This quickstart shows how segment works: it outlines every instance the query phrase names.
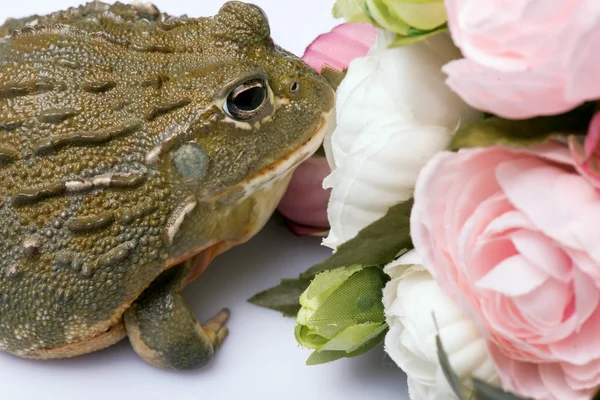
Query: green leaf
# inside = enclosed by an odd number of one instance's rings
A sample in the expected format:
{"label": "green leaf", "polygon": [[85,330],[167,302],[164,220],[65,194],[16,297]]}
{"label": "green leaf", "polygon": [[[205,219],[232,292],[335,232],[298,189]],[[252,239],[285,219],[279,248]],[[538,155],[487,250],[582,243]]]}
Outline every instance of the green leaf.
{"label": "green leaf", "polygon": [[350,358],[362,355],[373,348],[382,341],[388,329],[384,329],[379,335],[367,342],[360,348],[350,353],[343,351],[328,350],[320,351],[314,351],[309,357],[306,362],[306,365],[315,365],[322,364],[338,360],[344,358]]}
{"label": "green leaf", "polygon": [[352,239],[342,244],[332,256],[301,274],[301,278],[312,278],[318,273],[325,271],[353,265],[374,266],[383,265],[390,262],[404,249],[412,249],[412,243],[410,237],[410,213],[414,200],[409,200],[392,206],[383,217],[364,228]]}
{"label": "green leaf", "polygon": [[587,127],[595,109],[594,103],[587,103],[565,114],[521,120],[510,120],[497,117],[491,117],[473,123],[460,128],[454,136],[450,145],[450,150],[457,150],[461,148],[484,147],[498,145],[525,147],[544,142],[553,137],[575,132],[583,134],[587,131]]}
{"label": "green leaf", "polygon": [[389,44],[388,48],[400,47],[410,45],[433,36],[448,30],[447,25],[443,25],[431,31],[423,31],[412,28],[411,27],[406,35],[396,34],[394,38],[390,44]]}
{"label": "green leaf", "polygon": [[505,391],[497,387],[494,387],[474,377],[472,380],[475,389],[474,396],[475,400],[527,400],[527,399]]}
{"label": "green leaf", "polygon": [[270,288],[251,297],[248,301],[253,304],[281,312],[285,317],[295,317],[300,309],[300,304],[299,299],[301,294],[307,289],[310,284],[310,279],[298,278],[300,279],[286,279],[282,280],[280,285]]}
{"label": "green leaf", "polygon": [[447,355],[445,351],[438,332],[436,336],[436,342],[438,357],[443,373],[451,388],[456,395],[459,400],[467,400],[462,390],[462,386],[460,380],[456,374],[453,370],[451,366]]}
{"label": "green leaf", "polygon": [[361,348],[372,339],[387,329],[388,325],[384,323],[370,322],[372,323],[367,323],[348,326],[321,347],[318,351],[344,351],[350,353]]}

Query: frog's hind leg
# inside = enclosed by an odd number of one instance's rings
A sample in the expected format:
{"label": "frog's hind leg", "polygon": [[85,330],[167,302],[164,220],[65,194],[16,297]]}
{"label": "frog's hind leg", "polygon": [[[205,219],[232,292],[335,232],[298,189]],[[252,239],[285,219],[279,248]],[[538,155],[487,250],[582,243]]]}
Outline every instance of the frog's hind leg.
{"label": "frog's hind leg", "polygon": [[192,312],[178,292],[182,285],[189,270],[191,264],[187,262],[164,271],[143,293],[124,314],[125,325],[129,339],[134,349],[146,362],[159,367],[174,369],[192,369],[204,366],[213,356],[228,334],[225,324],[229,317],[229,310],[225,309],[202,325],[197,320]]}

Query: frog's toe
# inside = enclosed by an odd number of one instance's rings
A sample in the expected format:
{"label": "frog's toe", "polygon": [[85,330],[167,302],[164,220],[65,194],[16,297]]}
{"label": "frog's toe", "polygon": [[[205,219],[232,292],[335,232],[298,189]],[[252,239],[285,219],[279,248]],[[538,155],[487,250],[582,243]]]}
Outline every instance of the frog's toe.
{"label": "frog's toe", "polygon": [[227,327],[225,325],[228,320],[230,316],[230,309],[224,308],[217,314],[213,317],[206,321],[202,328],[208,336],[216,351],[219,347],[223,343],[229,332]]}
{"label": "frog's toe", "polygon": [[177,285],[160,280],[152,285],[124,312],[124,319],[128,337],[134,349],[144,360],[153,365],[160,367],[180,370],[200,368],[210,360],[227,335],[228,331],[225,325],[229,317],[229,310],[225,309],[221,311],[214,317],[208,320],[205,326],[201,325],[183,299],[176,291]]}

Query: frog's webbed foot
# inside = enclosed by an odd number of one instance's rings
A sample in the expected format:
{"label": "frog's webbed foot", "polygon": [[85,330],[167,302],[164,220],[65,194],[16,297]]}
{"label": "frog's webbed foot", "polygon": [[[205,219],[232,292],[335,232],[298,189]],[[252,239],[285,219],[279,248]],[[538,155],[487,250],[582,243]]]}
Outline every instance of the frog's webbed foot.
{"label": "frog's webbed foot", "polygon": [[229,332],[225,326],[230,314],[228,309],[223,309],[215,316],[207,321],[205,325],[201,325],[178,292],[188,270],[186,263],[163,272],[157,279],[130,307],[124,314],[125,325],[129,339],[134,349],[146,362],[159,367],[174,369],[192,369],[204,366],[212,357]]}

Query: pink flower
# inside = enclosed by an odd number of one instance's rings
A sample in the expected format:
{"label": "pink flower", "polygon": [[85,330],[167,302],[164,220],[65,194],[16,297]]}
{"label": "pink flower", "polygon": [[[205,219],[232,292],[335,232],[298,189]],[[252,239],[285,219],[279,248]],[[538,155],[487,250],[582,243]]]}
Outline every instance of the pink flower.
{"label": "pink flower", "polygon": [[294,172],[289,186],[278,207],[278,210],[287,220],[288,225],[293,232],[300,236],[311,235],[324,235],[329,229],[329,224],[327,214],[327,204],[330,194],[330,189],[326,190],[322,188],[322,183],[325,177],[331,172],[327,160],[323,157],[311,157],[300,165]]}
{"label": "pink flower", "polygon": [[465,101],[475,108],[509,118],[526,118],[535,116],[557,114],[571,109],[585,101],[600,97],[600,58],[597,53],[600,46],[600,2],[596,0],[530,0],[516,1],[494,0],[445,0],[449,27],[455,44],[462,50],[465,58],[451,62],[442,69],[449,75],[447,82]]}
{"label": "pink flower", "polygon": [[411,217],[411,234],[415,248],[440,286],[475,321],[486,336],[504,388],[537,399],[586,399],[600,383],[600,241],[600,193],[577,172],[567,146],[557,141],[530,149],[479,148],[439,153],[422,170],[415,189],[415,203]]}
{"label": "pink flower", "polygon": [[370,48],[374,44],[377,32],[376,28],[369,24],[351,23],[345,23],[335,27],[329,32],[318,36],[307,48],[302,58],[307,64],[320,73],[323,65],[326,64],[335,69],[340,70],[346,69],[351,61],[356,58],[366,55]]}
{"label": "pink flower", "polygon": [[598,189],[600,189],[600,167],[598,158],[600,157],[600,112],[593,117],[588,130],[583,148],[575,136],[570,136],[568,142],[577,169],[588,181]]}

